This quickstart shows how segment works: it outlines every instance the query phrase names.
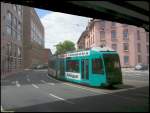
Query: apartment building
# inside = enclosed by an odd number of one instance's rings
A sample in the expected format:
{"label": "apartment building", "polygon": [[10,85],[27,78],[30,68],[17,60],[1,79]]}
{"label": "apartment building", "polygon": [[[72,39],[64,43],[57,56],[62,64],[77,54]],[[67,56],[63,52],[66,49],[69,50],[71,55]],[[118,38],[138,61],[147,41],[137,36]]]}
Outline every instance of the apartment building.
{"label": "apartment building", "polygon": [[86,33],[86,31],[82,32],[82,33],[78,41],[77,40],[78,49],[84,49],[85,47],[85,38],[86,40],[85,36],[87,36]]}
{"label": "apartment building", "polygon": [[6,76],[10,74],[14,73],[22,69],[23,68],[22,64],[23,50],[23,46],[22,42],[23,38],[23,13],[22,6],[18,5],[11,4],[5,3],[1,3],[1,77]]}
{"label": "apartment building", "polygon": [[89,49],[96,46],[102,47],[105,46],[109,47],[115,50],[119,53],[120,57],[121,65],[123,67],[133,67],[138,64],[141,63],[147,65],[149,64],[149,32],[147,32],[142,28],[140,28],[135,26],[123,24],[97,19],[92,19],[88,24],[87,28],[86,29],[86,35],[84,35],[85,46],[79,44],[81,44],[80,42],[83,37],[81,36],[78,41],[78,47],[86,47],[82,49]]}

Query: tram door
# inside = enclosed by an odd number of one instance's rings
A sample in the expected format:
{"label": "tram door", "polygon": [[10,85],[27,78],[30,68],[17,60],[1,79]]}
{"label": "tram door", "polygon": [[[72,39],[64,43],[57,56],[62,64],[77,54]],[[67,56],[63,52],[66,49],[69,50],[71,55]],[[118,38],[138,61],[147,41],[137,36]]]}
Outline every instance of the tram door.
{"label": "tram door", "polygon": [[84,59],[82,60],[81,61],[81,65],[82,69],[81,72],[81,78],[85,80],[88,80],[89,78],[89,63],[88,59]]}

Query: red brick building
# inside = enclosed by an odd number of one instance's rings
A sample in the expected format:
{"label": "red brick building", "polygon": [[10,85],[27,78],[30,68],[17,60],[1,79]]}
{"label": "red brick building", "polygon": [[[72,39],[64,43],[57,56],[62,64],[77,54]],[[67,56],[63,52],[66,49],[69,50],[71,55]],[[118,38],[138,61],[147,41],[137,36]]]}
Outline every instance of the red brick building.
{"label": "red brick building", "polygon": [[[24,61],[24,68],[32,68],[33,66],[40,65],[46,63],[46,61],[49,59],[46,59],[48,55],[48,52],[51,50],[45,49],[44,48],[44,28],[37,14],[34,9],[30,7],[24,6],[23,9],[23,14],[24,20],[23,25],[25,29],[23,29],[23,53],[24,59],[23,57]],[[26,18],[27,17],[29,18]]]}

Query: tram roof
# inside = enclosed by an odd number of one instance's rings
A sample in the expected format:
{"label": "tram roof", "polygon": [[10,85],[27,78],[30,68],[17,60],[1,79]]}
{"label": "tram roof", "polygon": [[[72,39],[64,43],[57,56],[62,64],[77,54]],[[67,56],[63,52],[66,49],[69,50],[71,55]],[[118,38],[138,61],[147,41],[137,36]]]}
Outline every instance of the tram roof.
{"label": "tram roof", "polygon": [[64,57],[77,57],[84,56],[88,56],[93,54],[93,52],[98,53],[103,52],[101,53],[106,52],[111,52],[115,53],[113,52],[117,53],[117,52],[110,48],[106,47],[100,48],[102,47],[95,47],[93,48],[92,48],[88,50],[82,50],[76,51],[66,52],[68,53],[64,54]]}
{"label": "tram roof", "polygon": [[73,51],[69,51],[66,53],[64,54],[74,53],[78,52],[91,51],[102,52],[106,52],[110,51],[114,52],[116,51],[108,47],[94,47],[90,49],[84,49]]}

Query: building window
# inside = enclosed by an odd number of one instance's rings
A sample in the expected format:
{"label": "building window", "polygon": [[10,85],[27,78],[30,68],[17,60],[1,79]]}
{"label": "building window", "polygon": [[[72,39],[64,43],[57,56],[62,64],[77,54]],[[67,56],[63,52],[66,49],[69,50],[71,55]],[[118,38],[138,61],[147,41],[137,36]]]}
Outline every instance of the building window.
{"label": "building window", "polygon": [[10,25],[11,27],[12,21],[12,15],[9,11],[7,14],[7,19],[6,17],[7,21],[7,25]]}
{"label": "building window", "polygon": [[141,31],[137,30],[137,40],[140,40],[140,32]]}
{"label": "building window", "polygon": [[116,40],[116,31],[114,30],[112,31],[111,32],[111,38],[112,42],[114,40]]}
{"label": "building window", "polygon": [[6,31],[8,35],[11,35],[12,31],[11,32],[11,27],[10,26],[6,26]]}
{"label": "building window", "polygon": [[19,12],[17,12],[20,18],[21,14],[21,6],[19,5],[17,5],[18,10],[17,11]]}
{"label": "building window", "polygon": [[21,25],[22,24],[18,23],[17,35],[17,39],[20,40],[21,40]]}
{"label": "building window", "polygon": [[86,39],[86,47],[88,47],[88,39]]}
{"label": "building window", "polygon": [[112,44],[112,49],[116,51],[117,51],[117,44]]}
{"label": "building window", "polygon": [[137,45],[138,52],[141,52],[141,46],[139,42]]}
{"label": "building window", "polygon": [[105,38],[105,32],[104,31],[100,31],[100,40],[104,40]]}
{"label": "building window", "polygon": [[149,45],[146,45],[147,51],[148,55],[149,53]]}
{"label": "building window", "polygon": [[16,31],[17,28],[17,20],[14,16],[13,21],[13,26]]}
{"label": "building window", "polygon": [[128,43],[124,43],[123,45],[124,51],[129,51],[129,44]]}
{"label": "building window", "polygon": [[104,29],[105,27],[105,21],[104,20],[100,20],[100,28]]}
{"label": "building window", "polygon": [[16,13],[17,9],[17,8],[15,4],[13,4],[13,8]]}
{"label": "building window", "polygon": [[89,48],[90,46],[90,37],[89,39]]}
{"label": "building window", "polygon": [[138,55],[138,63],[141,63],[142,62],[141,55]]}
{"label": "building window", "polygon": [[129,64],[129,56],[124,56],[124,64]]}
{"label": "building window", "polygon": [[94,42],[94,36],[93,38],[93,44]]}
{"label": "building window", "polygon": [[15,52],[14,51],[14,56],[17,57],[17,45],[15,43],[14,47],[15,46],[14,48]]}
{"label": "building window", "polygon": [[12,27],[11,29],[12,25],[12,15],[9,11],[7,14],[6,21],[6,30],[7,34],[11,36],[12,34]]}
{"label": "building window", "polygon": [[21,50],[18,46],[17,56],[20,58],[21,58]]}
{"label": "building window", "polygon": [[123,31],[123,38],[124,40],[128,40],[128,29],[127,29]]}

